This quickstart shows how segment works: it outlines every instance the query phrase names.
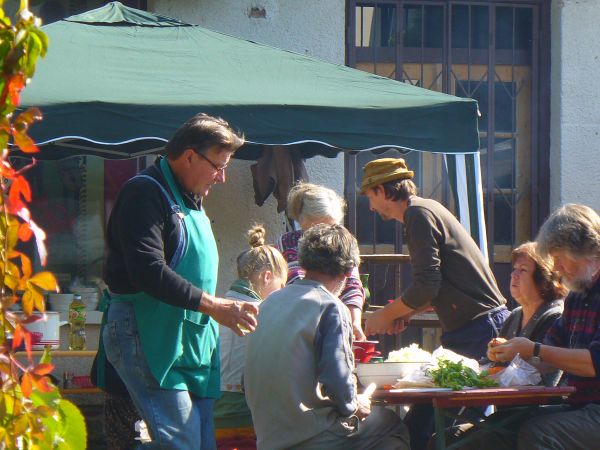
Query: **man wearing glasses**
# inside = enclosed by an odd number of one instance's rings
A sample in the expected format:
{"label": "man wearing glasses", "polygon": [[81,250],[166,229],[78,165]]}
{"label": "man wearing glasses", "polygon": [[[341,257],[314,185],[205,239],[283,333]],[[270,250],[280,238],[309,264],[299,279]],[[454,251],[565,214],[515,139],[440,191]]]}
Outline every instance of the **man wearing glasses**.
{"label": "man wearing glasses", "polygon": [[[594,210],[583,205],[567,204],[554,211],[541,228],[537,238],[539,253],[551,256],[554,262],[554,269],[561,274],[563,283],[571,290],[565,300],[563,314],[547,332],[543,345],[518,336],[489,350],[497,361],[510,361],[518,353],[525,359],[532,359],[540,371],[563,370],[567,383],[576,387],[577,392],[569,398],[570,405],[547,406],[534,413],[534,417],[520,423],[516,443],[513,435],[494,438],[496,443],[492,448],[540,449],[544,448],[579,449],[597,448],[600,441],[600,218]],[[486,436],[485,448],[489,448],[490,437]]]}
{"label": "man wearing glasses", "polygon": [[188,449],[215,449],[212,411],[213,403],[219,392],[218,322],[233,329],[238,334],[255,329],[257,308],[252,304],[214,297],[217,279],[218,253],[210,222],[202,206],[202,200],[215,184],[226,182],[225,170],[232,155],[245,141],[224,120],[199,113],[186,122],[166,144],[166,157],[159,157],[155,164],[127,182],[120,192],[110,217],[107,233],[107,255],[105,279],[112,293],[102,336],[107,358],[123,381],[140,415],[147,424],[152,439],[151,448]]}

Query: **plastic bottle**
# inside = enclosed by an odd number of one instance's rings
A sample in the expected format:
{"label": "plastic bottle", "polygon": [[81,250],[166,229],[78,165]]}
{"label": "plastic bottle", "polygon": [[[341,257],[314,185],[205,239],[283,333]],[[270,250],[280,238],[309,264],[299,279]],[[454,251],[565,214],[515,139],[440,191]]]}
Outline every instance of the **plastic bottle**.
{"label": "plastic bottle", "polygon": [[69,322],[70,326],[69,343],[69,350],[86,350],[86,335],[85,331],[86,313],[85,303],[83,303],[80,295],[75,294],[73,300],[69,306]]}

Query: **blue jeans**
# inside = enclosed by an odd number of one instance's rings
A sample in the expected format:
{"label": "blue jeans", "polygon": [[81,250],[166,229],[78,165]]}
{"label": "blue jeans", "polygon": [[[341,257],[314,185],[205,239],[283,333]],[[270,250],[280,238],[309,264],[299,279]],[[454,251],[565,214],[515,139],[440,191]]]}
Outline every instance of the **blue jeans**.
{"label": "blue jeans", "polygon": [[[443,333],[441,337],[442,346],[466,357],[477,360],[486,355],[488,342],[497,336],[505,320],[510,313],[506,308],[502,308],[472,320],[457,330]],[[404,420],[409,430],[412,450],[421,450],[425,449],[434,429],[433,406],[424,404],[412,406]]]}
{"label": "blue jeans", "polygon": [[216,450],[215,436],[213,422],[213,412],[214,398],[199,398],[192,395],[188,391],[162,389],[152,374],[144,356],[138,332],[134,309],[131,303],[112,303],[107,311],[108,317],[102,336],[107,358],[122,379],[140,415],[147,425],[152,439],[151,443],[141,444],[139,448],[150,449],[188,450],[192,449],[207,450]]}

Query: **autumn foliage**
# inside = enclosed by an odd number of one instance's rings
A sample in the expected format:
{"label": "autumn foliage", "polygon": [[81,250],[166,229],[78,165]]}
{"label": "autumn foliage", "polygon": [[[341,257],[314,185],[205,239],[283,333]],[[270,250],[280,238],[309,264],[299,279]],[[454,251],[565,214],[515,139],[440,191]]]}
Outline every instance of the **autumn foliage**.
{"label": "autumn foliage", "polygon": [[[48,376],[54,368],[48,349],[36,364],[33,360],[31,349],[32,339],[25,325],[41,318],[31,313],[45,310],[44,292],[58,290],[58,284],[52,273],[45,271],[34,273],[30,257],[19,250],[19,244],[33,240],[42,266],[46,264],[45,232],[33,221],[28,205],[32,199],[32,192],[25,175],[36,163],[35,154],[40,151],[28,133],[31,125],[43,116],[37,108],[19,111],[21,93],[33,76],[37,59],[45,55],[48,47],[47,37],[39,27],[39,20],[28,11],[26,2],[22,1],[20,11],[14,21],[5,14],[0,0],[0,240],[0,448],[85,448],[85,428],[82,417],[74,406],[61,398],[57,388],[51,383]],[[15,151],[30,159],[25,165],[16,170],[11,159]],[[15,350],[25,348],[26,358],[18,357]],[[23,313],[11,311],[18,302]],[[78,426],[84,430],[69,430],[69,424],[72,429]]]}

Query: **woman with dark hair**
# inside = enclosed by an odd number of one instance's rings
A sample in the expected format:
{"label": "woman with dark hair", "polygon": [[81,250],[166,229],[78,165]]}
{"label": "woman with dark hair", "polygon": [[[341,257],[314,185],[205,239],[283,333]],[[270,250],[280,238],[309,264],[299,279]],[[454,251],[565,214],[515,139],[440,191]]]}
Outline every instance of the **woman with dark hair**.
{"label": "woman with dark hair", "polygon": [[[567,295],[567,290],[560,281],[560,276],[553,269],[553,264],[551,260],[540,255],[537,251],[535,242],[526,242],[513,250],[511,256],[512,268],[510,283],[510,294],[520,306],[512,310],[499,333],[499,337],[492,340],[488,345],[487,357],[490,361],[500,362],[490,349],[516,337],[524,337],[534,342],[542,342],[548,330],[561,315],[563,310],[563,298]],[[476,438],[460,448],[462,450],[477,450],[484,448],[492,450],[504,448],[504,436],[495,437],[494,441],[489,439],[489,434],[484,437]],[[549,386],[557,385],[563,372],[557,370],[542,375],[542,384]],[[510,408],[500,407],[498,411],[488,417],[486,421],[491,424],[503,419],[515,411]],[[459,432],[453,429],[447,438],[452,439],[459,436],[463,440],[477,429],[462,425]]]}
{"label": "woman with dark hair", "polygon": [[[532,242],[526,242],[513,250],[511,258],[513,269],[511,274],[510,289],[511,295],[520,306],[513,310],[506,320],[499,334],[500,338],[493,340],[489,343],[489,348],[516,337],[524,337],[536,342],[541,342],[550,326],[561,316],[563,308],[563,298],[567,295],[567,290],[562,284],[559,276],[552,268],[552,261],[541,256],[536,250],[536,244]],[[545,379],[546,383],[554,384],[557,380],[555,375]],[[487,356],[492,361],[496,361],[494,354],[488,350]]]}

